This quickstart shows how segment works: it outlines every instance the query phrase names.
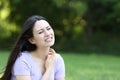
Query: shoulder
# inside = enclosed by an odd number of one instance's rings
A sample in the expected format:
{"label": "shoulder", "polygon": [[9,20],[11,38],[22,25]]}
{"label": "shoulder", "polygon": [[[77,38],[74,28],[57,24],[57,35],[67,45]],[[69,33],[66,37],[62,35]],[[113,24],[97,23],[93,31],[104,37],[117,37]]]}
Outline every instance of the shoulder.
{"label": "shoulder", "polygon": [[31,67],[31,63],[29,59],[30,59],[29,54],[30,53],[25,52],[21,52],[17,59],[16,60],[13,67],[12,72],[14,75],[30,75],[29,70],[30,72],[32,65]]}
{"label": "shoulder", "polygon": [[29,64],[31,61],[30,54],[26,51],[18,53],[20,54],[17,58],[15,62],[15,65],[22,64]]}
{"label": "shoulder", "polygon": [[55,55],[57,60],[62,59],[64,58],[59,54],[57,52]]}
{"label": "shoulder", "polygon": [[64,60],[62,56],[59,54],[57,53],[55,54],[56,58],[56,64],[64,64]]}
{"label": "shoulder", "polygon": [[56,56],[55,71],[55,79],[64,78],[65,76],[65,66],[63,58],[60,54],[57,53]]}
{"label": "shoulder", "polygon": [[21,60],[25,61],[29,59],[30,58],[30,54],[26,51],[22,52],[20,52],[18,58],[17,56],[17,60]]}

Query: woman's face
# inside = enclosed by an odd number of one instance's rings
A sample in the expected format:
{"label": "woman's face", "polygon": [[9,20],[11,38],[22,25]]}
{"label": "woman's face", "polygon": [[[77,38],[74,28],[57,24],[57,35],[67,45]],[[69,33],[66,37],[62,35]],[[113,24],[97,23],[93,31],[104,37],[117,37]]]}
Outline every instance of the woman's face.
{"label": "woman's face", "polygon": [[49,47],[53,45],[54,45],[55,40],[54,36],[54,32],[52,28],[47,21],[43,20],[39,20],[38,22],[37,20],[33,28],[33,38],[30,39],[30,41],[31,43],[36,45],[38,47]]}

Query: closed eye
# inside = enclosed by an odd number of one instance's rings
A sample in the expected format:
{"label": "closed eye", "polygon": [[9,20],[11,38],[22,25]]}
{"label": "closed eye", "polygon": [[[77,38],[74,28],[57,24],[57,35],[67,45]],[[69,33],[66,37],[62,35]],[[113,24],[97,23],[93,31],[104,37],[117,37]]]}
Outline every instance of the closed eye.
{"label": "closed eye", "polygon": [[44,32],[45,31],[41,30],[38,32],[40,34]]}
{"label": "closed eye", "polygon": [[48,30],[53,29],[49,26],[47,26],[46,29]]}

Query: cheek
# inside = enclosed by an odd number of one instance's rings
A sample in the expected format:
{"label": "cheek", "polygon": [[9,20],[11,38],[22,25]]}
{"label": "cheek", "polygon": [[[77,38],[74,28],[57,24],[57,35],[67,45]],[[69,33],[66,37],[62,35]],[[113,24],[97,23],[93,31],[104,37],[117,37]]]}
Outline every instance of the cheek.
{"label": "cheek", "polygon": [[37,35],[34,37],[35,41],[39,42],[43,40],[44,39],[44,35]]}
{"label": "cheek", "polygon": [[55,35],[54,34],[54,31],[52,30],[51,29],[51,34]]}

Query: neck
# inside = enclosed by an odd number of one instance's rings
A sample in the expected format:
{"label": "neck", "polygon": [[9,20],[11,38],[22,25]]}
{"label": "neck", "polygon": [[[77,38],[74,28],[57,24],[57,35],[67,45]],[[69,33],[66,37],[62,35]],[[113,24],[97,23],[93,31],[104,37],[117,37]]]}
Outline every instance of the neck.
{"label": "neck", "polygon": [[37,58],[39,58],[45,60],[47,55],[48,55],[50,47],[46,47],[48,48],[39,48],[32,52],[32,55]]}

